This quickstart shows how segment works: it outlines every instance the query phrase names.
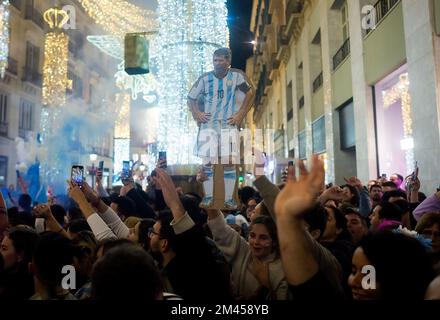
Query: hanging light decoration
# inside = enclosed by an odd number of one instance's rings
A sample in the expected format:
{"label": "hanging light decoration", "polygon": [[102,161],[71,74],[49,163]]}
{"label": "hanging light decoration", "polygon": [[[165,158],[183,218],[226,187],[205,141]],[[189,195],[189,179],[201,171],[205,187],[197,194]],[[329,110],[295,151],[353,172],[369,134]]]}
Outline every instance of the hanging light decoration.
{"label": "hanging light decoration", "polygon": [[9,18],[10,14],[9,9],[9,0],[0,0],[0,77],[3,78],[5,74],[5,71],[8,65],[9,45]]}
{"label": "hanging light decoration", "polygon": [[194,164],[200,161],[193,153],[197,131],[197,126],[189,113],[187,106],[187,95],[193,83],[204,73],[213,69],[212,60],[213,53],[217,48],[228,46],[229,42],[229,32],[227,24],[227,9],[225,0],[212,0],[208,1],[202,0],[158,0],[158,13],[160,29],[157,39],[158,79],[160,86],[160,96],[159,103],[161,112],[158,137],[159,145],[159,150],[167,150],[167,160],[169,164]]}
{"label": "hanging light decoration", "polygon": [[65,104],[66,100],[66,88],[71,87],[71,81],[69,81],[67,76],[68,70],[68,46],[69,38],[62,30],[62,26],[70,19],[66,11],[53,8],[51,8],[44,13],[44,19],[52,31],[46,34],[44,55],[43,76],[43,89],[42,93],[43,97],[43,105],[61,106]]}
{"label": "hanging light decoration", "polygon": [[144,32],[155,31],[158,27],[156,19],[156,14],[152,11],[143,9],[126,1],[120,0],[77,0],[82,6],[86,12],[97,24],[101,25],[103,29],[113,35],[117,35],[121,36],[131,32]]}
{"label": "hanging light decoration", "polygon": [[121,174],[123,161],[126,161],[130,159],[130,109],[131,99],[129,94],[123,93],[117,93],[116,96],[116,104],[121,107],[115,122],[114,137],[114,178],[116,178]]}

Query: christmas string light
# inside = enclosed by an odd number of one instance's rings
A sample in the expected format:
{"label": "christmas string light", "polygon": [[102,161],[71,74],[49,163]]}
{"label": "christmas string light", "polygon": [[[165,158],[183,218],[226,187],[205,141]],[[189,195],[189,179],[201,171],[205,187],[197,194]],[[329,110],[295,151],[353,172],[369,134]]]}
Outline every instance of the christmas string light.
{"label": "christmas string light", "polygon": [[143,9],[126,1],[120,0],[77,0],[82,6],[86,12],[95,22],[103,27],[103,29],[113,35],[124,35],[125,33],[136,32],[150,32],[158,29],[156,18],[156,14],[152,11]]}
{"label": "christmas string light", "polygon": [[68,20],[68,16],[67,12],[54,8],[50,8],[44,14],[44,19],[52,30],[52,31],[46,34],[44,55],[43,76],[43,86],[42,91],[43,101],[43,105],[61,106],[65,104],[66,100],[66,88],[71,87],[71,81],[69,81],[67,77],[68,69],[68,45],[69,39],[67,35],[63,33],[61,28]]}
{"label": "christmas string light", "polygon": [[130,139],[130,106],[131,102],[130,95],[126,94],[116,94],[116,103],[121,106],[120,110],[115,122],[115,126],[114,137],[121,139]]}
{"label": "christmas string light", "polygon": [[5,74],[5,71],[8,65],[9,45],[9,41],[10,37],[9,32],[9,19],[10,15],[9,8],[9,0],[2,0],[0,4],[0,77],[3,78]]}
{"label": "christmas string light", "polygon": [[212,55],[217,48],[228,46],[229,40],[229,33],[227,25],[227,9],[225,0],[213,0],[209,1],[199,0],[186,1],[178,0],[158,0],[159,35],[153,42],[157,45],[158,77],[161,114],[159,123],[158,142],[159,150],[167,150],[167,160],[169,164],[190,164],[199,163],[200,159],[194,157],[193,152],[197,130],[197,126],[187,107],[187,95],[193,83],[204,73],[213,69],[212,62]]}
{"label": "christmas string light", "polygon": [[130,109],[131,99],[129,94],[123,93],[117,93],[116,96],[116,104],[120,106],[120,110],[115,122],[114,137],[114,177],[117,178],[121,174],[123,161],[127,161],[130,160]]}
{"label": "christmas string light", "polygon": [[412,173],[412,169],[414,164],[414,143],[412,135],[413,133],[412,125],[411,108],[411,99],[409,91],[409,78],[408,73],[404,73],[400,75],[398,83],[396,84],[388,90],[383,90],[382,95],[384,108],[387,109],[400,100],[401,102],[401,111],[402,115],[404,136],[401,142],[401,147],[405,152],[407,174]]}

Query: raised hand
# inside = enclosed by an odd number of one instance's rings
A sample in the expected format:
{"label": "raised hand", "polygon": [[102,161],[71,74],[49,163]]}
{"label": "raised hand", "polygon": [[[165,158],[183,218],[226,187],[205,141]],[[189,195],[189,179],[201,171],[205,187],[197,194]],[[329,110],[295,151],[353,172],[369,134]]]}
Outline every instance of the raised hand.
{"label": "raised hand", "polygon": [[70,180],[68,180],[68,186],[69,184],[68,193],[69,197],[71,198],[78,204],[86,219],[95,212],[94,211],[94,210],[87,200],[87,199],[83,192],[79,187],[79,186],[74,183]]}
{"label": "raised hand", "polygon": [[343,192],[343,190],[338,186],[334,186],[332,187],[327,189],[323,192],[319,198],[319,200],[323,205],[328,202],[327,201],[331,200],[338,201],[342,201],[344,197]]}
{"label": "raised hand", "polygon": [[83,184],[82,191],[86,198],[90,203],[96,207],[99,204],[100,200],[100,199],[97,193],[89,186],[87,182],[84,181]]}
{"label": "raised hand", "polygon": [[160,168],[156,168],[156,176],[153,178],[158,185],[160,185],[166,205],[170,208],[175,218],[179,218],[185,214],[185,211],[181,202],[175,186],[171,178],[166,171]]}
{"label": "raised hand", "polygon": [[352,177],[348,178],[348,179],[344,177],[344,179],[346,182],[348,184],[354,187],[358,188],[362,188],[363,186],[362,182],[356,177]]}
{"label": "raised hand", "polygon": [[46,204],[38,204],[33,210],[32,212],[35,217],[37,218],[41,218],[46,219],[53,215],[52,214],[50,208],[50,206]]}
{"label": "raised hand", "polygon": [[103,171],[102,170],[98,168],[96,172],[96,184],[98,185],[102,183],[103,173]]}
{"label": "raised hand", "polygon": [[305,168],[303,161],[299,161],[298,165],[299,167],[300,175],[298,180],[295,176],[295,166],[290,166],[288,170],[287,182],[282,190],[277,197],[275,204],[275,211],[277,219],[284,218],[294,218],[298,217],[306,210],[314,206],[320,191],[323,187],[325,178],[324,165],[323,161],[319,160],[318,156],[314,155],[312,161],[312,168],[310,172]]}
{"label": "raised hand", "polygon": [[126,196],[128,192],[135,188],[134,183],[129,183],[127,184],[122,186],[120,190],[120,196]]}

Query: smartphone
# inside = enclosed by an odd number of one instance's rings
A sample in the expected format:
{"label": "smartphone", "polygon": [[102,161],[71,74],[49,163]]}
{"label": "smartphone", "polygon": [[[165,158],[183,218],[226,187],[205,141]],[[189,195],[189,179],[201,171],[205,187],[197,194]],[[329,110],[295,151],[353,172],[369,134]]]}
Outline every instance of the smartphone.
{"label": "smartphone", "polygon": [[416,181],[418,177],[419,168],[418,167],[418,163],[416,160],[415,165],[413,176],[413,181]]}
{"label": "smartphone", "polygon": [[98,167],[101,172],[103,172],[104,168],[104,161],[100,161],[99,163],[99,167]]}
{"label": "smartphone", "polygon": [[158,161],[164,161],[164,165],[161,166],[162,169],[166,169],[167,167],[167,156],[166,151],[160,151],[158,157]]}
{"label": "smartphone", "polygon": [[123,166],[121,174],[121,180],[124,185],[128,184],[128,183],[132,182],[132,174],[130,166],[130,161],[123,161]]}
{"label": "smartphone", "polygon": [[82,187],[84,180],[84,167],[80,165],[73,165],[71,169],[71,181],[77,185],[81,187]]}

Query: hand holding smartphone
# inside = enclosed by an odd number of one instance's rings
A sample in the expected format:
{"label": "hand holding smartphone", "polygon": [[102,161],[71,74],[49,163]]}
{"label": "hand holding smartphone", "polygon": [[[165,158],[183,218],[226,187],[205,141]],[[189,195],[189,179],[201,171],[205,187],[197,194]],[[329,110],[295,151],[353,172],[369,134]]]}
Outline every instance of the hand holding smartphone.
{"label": "hand holding smartphone", "polygon": [[123,167],[121,175],[121,180],[124,185],[126,185],[132,182],[133,182],[132,176],[132,172],[130,166],[130,161],[123,161]]}
{"label": "hand holding smartphone", "polygon": [[165,169],[167,168],[167,156],[166,151],[160,151],[158,157],[158,164],[160,168]]}
{"label": "hand holding smartphone", "polygon": [[[157,167],[161,168],[162,169],[166,169],[167,167],[167,158],[166,151],[160,151],[158,156]],[[151,177],[155,177],[157,175],[156,170],[153,170],[151,173]]]}
{"label": "hand holding smartphone", "polygon": [[419,170],[418,166],[418,162],[416,160],[415,165],[415,166],[412,178],[413,181],[417,181],[418,177]]}
{"label": "hand holding smartphone", "polygon": [[75,184],[79,186],[80,188],[83,186],[84,178],[84,167],[80,165],[73,165],[71,169],[71,181]]}

